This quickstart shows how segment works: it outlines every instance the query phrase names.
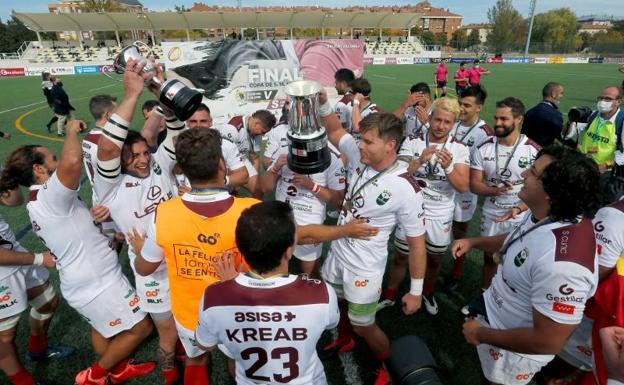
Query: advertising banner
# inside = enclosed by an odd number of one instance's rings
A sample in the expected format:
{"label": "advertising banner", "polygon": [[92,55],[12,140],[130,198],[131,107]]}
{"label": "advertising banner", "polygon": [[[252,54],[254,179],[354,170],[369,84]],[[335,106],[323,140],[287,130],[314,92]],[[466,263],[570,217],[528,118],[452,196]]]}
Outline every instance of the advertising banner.
{"label": "advertising banner", "polygon": [[563,64],[563,57],[550,57],[549,59],[549,63],[552,64]]}
{"label": "advertising banner", "polygon": [[373,64],[374,60],[373,57],[364,57],[363,62],[363,64],[368,65],[369,65]]}
{"label": "advertising banner", "polygon": [[397,60],[396,64],[403,65],[410,64],[414,64],[414,58],[412,57],[398,57]]}
{"label": "advertising banner", "polygon": [[95,65],[91,65],[87,66],[75,66],[74,68],[75,74],[79,75],[84,74],[96,74],[101,72],[101,66]]}
{"label": "advertising banner", "polygon": [[430,64],[430,62],[429,58],[414,58],[414,64]]}
{"label": "advertising banner", "polygon": [[475,59],[474,57],[470,58],[455,58],[455,57],[449,59],[450,63],[452,63],[459,64],[463,62],[468,63],[473,63]]}
{"label": "advertising banner", "polygon": [[531,59],[522,57],[523,58],[503,58],[502,64],[527,64],[531,63]]}
{"label": "advertising banner", "polygon": [[12,77],[25,76],[25,68],[0,68],[0,77]]}
{"label": "advertising banner", "polygon": [[47,67],[27,67],[25,70],[25,76],[41,76],[42,72],[49,72],[51,68]]}
{"label": "advertising banner", "polygon": [[[281,88],[292,81],[303,79],[317,81],[327,88],[329,96],[337,96],[334,87],[334,72],[341,68],[350,68],[358,78],[362,76],[364,67],[363,40],[341,40],[264,40],[240,41],[236,40],[189,42],[166,42],[162,44],[164,61],[169,78],[183,78],[204,93],[216,118],[245,114],[250,114],[259,109],[278,110],[287,97]],[[385,59],[381,58],[381,64],[385,64]]]}
{"label": "advertising banner", "polygon": [[373,64],[376,65],[382,65],[386,64],[386,58],[382,57],[374,57],[373,60]]}
{"label": "advertising banner", "polygon": [[589,63],[596,64],[602,64],[604,62],[604,58],[600,57],[596,57],[594,58],[589,58],[588,61]]}
{"label": "advertising banner", "polygon": [[395,57],[386,57],[385,65],[386,64],[393,65],[397,64],[397,58]]}
{"label": "advertising banner", "polygon": [[548,64],[549,62],[549,58],[545,57],[536,57],[534,63],[537,64]]}
{"label": "advertising banner", "polygon": [[503,63],[503,59],[499,57],[491,57],[493,58],[488,58],[487,61],[488,64],[501,64]]}

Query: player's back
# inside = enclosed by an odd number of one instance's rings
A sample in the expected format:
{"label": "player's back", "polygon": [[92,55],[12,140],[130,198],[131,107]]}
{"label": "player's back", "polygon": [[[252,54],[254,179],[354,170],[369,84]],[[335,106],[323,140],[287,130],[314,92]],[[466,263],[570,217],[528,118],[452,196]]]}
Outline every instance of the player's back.
{"label": "player's back", "polygon": [[302,276],[291,275],[265,279],[258,279],[246,274],[241,274],[236,279],[210,286],[206,289],[198,328],[196,334],[199,343],[205,346],[213,346],[220,342],[225,348],[225,353],[236,360],[236,384],[255,384],[259,382],[269,384],[326,384],[324,370],[316,352],[316,345],[323,331],[336,326],[339,318],[336,296],[332,289],[325,283]]}

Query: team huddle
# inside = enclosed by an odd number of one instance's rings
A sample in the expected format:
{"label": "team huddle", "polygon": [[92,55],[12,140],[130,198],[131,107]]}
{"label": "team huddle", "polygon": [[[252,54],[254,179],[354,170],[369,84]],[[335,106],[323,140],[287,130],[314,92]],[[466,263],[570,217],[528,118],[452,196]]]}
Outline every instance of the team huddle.
{"label": "team huddle", "polygon": [[[383,112],[371,101],[371,84],[344,68],[335,73],[339,101],[332,107],[325,92],[321,92],[319,114],[328,136],[332,162],[320,173],[302,176],[288,167],[288,108],[279,119],[265,109],[215,125],[207,100],[184,122],[155,100],[144,104],[142,129],[136,133],[134,112],[149,76],[165,77],[157,65],[155,73],[142,74],[143,63],[129,60],[124,77],[124,97],[119,103],[112,95],[93,96],[89,106],[96,125],[80,140],[86,124],[73,119],[66,124],[63,148],[58,159],[47,147],[35,145],[17,147],[4,161],[0,180],[1,204],[11,207],[22,204],[21,185],[30,188],[26,207],[33,229],[49,252],[31,254],[21,247],[5,221],[0,218],[0,301],[0,366],[14,385],[42,384],[29,375],[17,356],[14,340],[20,315],[30,304],[28,359],[65,358],[73,348],[48,344],[46,334],[59,300],[49,281],[47,268],[57,268],[63,297],[90,325],[92,345],[98,359],[74,377],[77,385],[119,384],[159,369],[165,384],[209,384],[207,365],[211,349],[220,349],[230,360],[230,372],[238,384],[327,384],[322,360],[353,350],[357,342],[366,344],[375,359],[374,384],[391,383],[385,364],[392,356],[389,338],[376,322],[377,313],[399,302],[406,316],[422,307],[433,317],[440,311],[435,295],[443,257],[449,250],[454,263],[451,275],[443,279],[445,290],[458,290],[466,253],[473,248],[483,251],[482,291],[463,309],[465,341],[476,346],[486,383],[499,384],[563,384],[613,381],[610,360],[603,356],[602,346],[624,345],[624,334],[608,327],[623,320],[602,321],[618,311],[617,270],[623,271],[624,235],[621,231],[624,209],[622,201],[600,208],[600,172],[594,161],[565,146],[543,148],[519,131],[526,111],[521,101],[511,96],[497,102],[493,128],[479,116],[488,96],[478,77],[487,72],[477,65],[456,75],[458,98],[446,96],[446,68],[437,68],[435,96],[442,87],[442,97],[433,98],[427,82],[416,83],[393,113]],[[158,334],[157,362],[137,362],[129,358],[155,327]],[[480,238],[466,238],[468,226],[478,208],[478,197],[482,197]],[[77,195],[84,170],[93,189],[91,208]],[[132,278],[124,275],[117,255],[126,242]],[[329,345],[316,348],[323,331],[337,329],[336,338]],[[297,259],[302,275],[290,274],[291,257]],[[327,215],[338,215],[337,226],[323,225]],[[397,297],[407,274],[410,290]],[[321,261],[323,242],[331,242],[327,256]],[[388,242],[393,242],[395,255],[388,259]],[[276,199],[260,201],[271,192]],[[384,274],[390,264],[385,288]]]}

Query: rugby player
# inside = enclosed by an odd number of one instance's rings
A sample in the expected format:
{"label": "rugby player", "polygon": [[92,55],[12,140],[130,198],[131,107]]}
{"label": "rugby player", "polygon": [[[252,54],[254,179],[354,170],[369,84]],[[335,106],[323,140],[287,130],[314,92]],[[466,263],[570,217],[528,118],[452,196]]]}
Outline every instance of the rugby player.
{"label": "rugby player", "polygon": [[27,209],[34,232],[54,255],[64,300],[91,324],[91,335],[93,347],[99,358],[93,365],[77,374],[75,381],[77,385],[92,385],[119,384],[135,377],[149,374],[155,367],[154,363],[135,364],[127,358],[150,333],[153,326],[141,309],[140,300],[124,275],[109,241],[94,224],[88,209],[77,194],[82,172],[82,150],[79,135],[85,123],[73,120],[67,124],[65,141],[59,162],[50,150],[42,146],[30,145],[20,147],[9,154],[0,181],[0,185],[16,188],[18,183],[31,189]]}
{"label": "rugby player", "polygon": [[[487,96],[486,91],[479,85],[465,88],[458,94],[459,98],[460,111],[459,120],[453,129],[452,134],[455,139],[463,143],[469,147],[471,156],[476,151],[479,146],[492,137],[494,133],[484,120],[480,119],[479,115],[482,109]],[[469,224],[472,219],[477,206],[477,196],[469,191],[462,193],[455,194],[455,208],[452,227],[453,231],[453,239],[465,238]],[[459,258],[454,260],[454,264],[451,277],[446,284],[446,289],[451,291],[456,290],[461,275],[464,258]]]}
{"label": "rugby player", "polygon": [[413,84],[404,102],[393,112],[395,116],[404,121],[404,136],[407,137],[410,135],[417,136],[425,132],[429,126],[429,119],[431,103],[431,92],[429,87],[425,82]]}
{"label": "rugby player", "polygon": [[[28,361],[37,361],[49,358],[56,359],[63,359],[73,352],[74,348],[62,346],[52,346],[47,344],[47,332],[52,318],[59,304],[59,299],[49,281],[49,274],[46,268],[53,268],[55,264],[52,254],[48,251],[41,253],[30,253],[21,246],[5,220],[0,215],[0,368],[7,376],[12,385],[43,385],[43,383],[36,381],[20,362],[15,344],[17,325],[23,312],[31,305],[28,323],[30,327],[26,357]],[[23,197],[18,187],[0,194],[0,204],[4,206],[17,206],[23,204]]]}
{"label": "rugby player", "polygon": [[334,111],[339,118],[343,126],[347,131],[351,131],[351,104],[354,98],[350,85],[355,79],[354,72],[346,68],[341,68],[335,72],[335,88],[341,99],[337,101],[334,107]]}
{"label": "rugby player", "polygon": [[520,385],[529,383],[534,375],[561,351],[569,337],[581,321],[587,300],[594,294],[598,281],[598,259],[595,255],[596,245],[591,218],[599,206],[600,189],[598,167],[589,159],[568,147],[552,146],[541,151],[533,165],[522,172],[524,182],[518,196],[527,204],[531,212],[518,227],[508,234],[459,240],[453,244],[452,251],[454,256],[465,255],[472,247],[497,254],[500,264],[490,287],[471,306],[471,312],[476,318],[467,318],[462,328],[467,342],[476,346],[484,375],[490,384]]}
{"label": "rugby player", "polygon": [[[169,111],[166,119],[167,137],[154,154],[151,154],[146,140],[139,134],[129,129],[138,99],[144,88],[144,80],[139,72],[145,64],[134,61],[127,65],[133,70],[127,70],[124,75],[125,94],[122,101],[108,120],[103,129],[98,148],[97,159],[97,170],[94,180],[94,188],[101,204],[108,209],[112,218],[123,234],[129,234],[134,230],[145,232],[157,205],[177,195],[173,170],[176,163],[173,144],[173,140],[184,127],[184,123],[179,121]],[[180,378],[173,361],[178,338],[171,312],[168,280],[164,264],[149,276],[145,277],[135,273],[135,282],[143,311],[149,313],[158,331],[159,337],[158,359],[163,377],[168,385]],[[131,267],[136,256],[130,249],[128,253]],[[162,76],[160,67],[156,65],[158,75]]]}
{"label": "rugby player", "polygon": [[351,89],[354,95],[351,105],[351,133],[358,141],[361,136],[359,124],[362,119],[371,114],[379,112],[379,108],[370,98],[370,94],[372,91],[369,81],[363,78],[359,78],[354,80],[351,84]]}
{"label": "rugby player", "polygon": [[[359,144],[344,129],[326,101],[326,95],[321,92],[321,108],[319,112],[331,142],[348,158],[347,182],[349,186],[338,222],[340,224],[355,218],[364,218],[372,225],[379,228],[379,233],[370,240],[342,239],[332,242],[329,254],[322,267],[322,277],[334,287],[340,300],[341,314],[338,337],[326,350],[348,351],[354,347],[352,336],[353,330],[365,340],[378,361],[384,362],[390,355],[390,347],[388,337],[375,323],[375,315],[387,259],[387,245],[391,233],[397,224],[403,227],[410,250],[409,261],[411,277],[411,289],[402,299],[404,312],[411,315],[420,308],[423,281],[426,263],[424,233],[423,197],[417,182],[407,171],[404,163],[397,160],[397,153],[403,138],[403,123],[389,112],[372,114],[363,119],[360,125],[362,138]],[[388,377],[383,366],[378,373],[378,384],[387,383]]]}
{"label": "rugby player", "polygon": [[[406,138],[399,152],[399,157],[410,163],[409,170],[417,180],[422,181],[425,217],[427,262],[427,271],[424,284],[423,299],[427,312],[434,316],[438,313],[438,305],[433,294],[439,274],[441,258],[451,242],[451,229],[454,211],[456,192],[462,193],[468,191],[470,163],[468,147],[460,141],[454,138],[451,132],[460,113],[460,107],[455,99],[443,97],[436,100],[433,104],[429,131],[420,136]],[[394,304],[394,299],[405,274],[410,248],[405,239],[404,230],[400,225],[395,232],[395,257],[390,269],[389,279],[384,301],[380,302],[380,309]]]}
{"label": "rugby player", "polygon": [[[189,179],[192,189],[181,197],[175,198],[160,205],[143,243],[144,234],[135,233],[131,238],[134,250],[142,252],[134,261],[138,274],[149,275],[166,264],[171,285],[172,310],[176,321],[176,326],[187,356],[184,380],[185,385],[206,384],[208,379],[205,367],[208,357],[196,344],[193,331],[197,324],[198,309],[204,289],[221,278],[213,264],[232,253],[237,259],[235,266],[239,268],[241,260],[234,237],[235,224],[242,211],[258,201],[251,198],[240,198],[230,195],[224,184],[225,166],[221,150],[221,139],[217,130],[190,130],[180,135],[176,143],[176,153],[180,168]],[[313,226],[301,227],[302,242],[314,243],[346,236],[369,237],[376,234],[376,229],[355,221],[343,227]]]}
{"label": "rugby player", "polygon": [[215,125],[215,129],[220,132],[222,138],[235,144],[244,159],[245,166],[248,172],[249,180],[244,186],[254,197],[260,197],[261,193],[258,185],[259,155],[261,148],[263,135],[267,134],[276,124],[276,118],[269,110],[258,110],[249,116],[234,116],[227,123]]}
{"label": "rugby player", "polygon": [[316,344],[324,330],[334,328],[340,319],[335,291],[327,284],[315,279],[289,274],[288,266],[295,247],[297,234],[292,208],[286,203],[274,201],[255,204],[241,213],[236,225],[236,243],[245,260],[250,265],[250,271],[231,280],[208,286],[199,305],[199,322],[195,331],[197,345],[211,351],[218,344],[222,344],[222,350],[236,361],[236,383],[241,385],[264,384],[322,385],[327,384],[323,367],[316,352]]}
{"label": "rugby player", "polygon": [[[537,144],[520,133],[520,129],[525,110],[521,101],[511,96],[496,103],[494,137],[489,139],[472,152],[470,179],[470,189],[474,194],[485,197],[481,217],[481,236],[485,237],[508,233],[521,222],[526,214],[526,208],[517,194],[523,186],[524,180],[522,173],[532,165],[540,148]],[[491,254],[486,250],[484,254],[483,274],[481,287],[484,291],[489,286],[497,268]]]}
{"label": "rugby player", "polygon": [[468,71],[468,81],[471,86],[480,84],[481,80],[481,76],[492,74],[490,71],[480,66],[480,61],[481,60],[477,59],[473,61],[473,65]]}

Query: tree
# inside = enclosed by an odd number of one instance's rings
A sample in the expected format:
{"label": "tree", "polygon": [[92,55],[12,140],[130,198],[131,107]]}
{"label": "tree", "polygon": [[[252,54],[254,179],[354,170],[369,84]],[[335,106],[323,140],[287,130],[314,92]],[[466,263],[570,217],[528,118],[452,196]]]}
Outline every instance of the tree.
{"label": "tree", "polygon": [[20,20],[11,15],[11,19],[5,24],[0,21],[0,52],[16,52],[24,41],[28,41],[37,40],[36,33],[28,29]]}
{"label": "tree", "polygon": [[575,48],[576,38],[578,27],[575,13],[568,8],[561,8],[538,14],[535,16],[532,41],[538,42],[543,44],[537,46],[540,52],[545,52],[566,53],[573,52]]}
{"label": "tree", "polygon": [[469,35],[468,33],[467,40],[467,47],[474,47],[479,45],[482,43],[479,35],[479,31],[477,29],[473,29]]}
{"label": "tree", "polygon": [[456,48],[457,49],[462,49],[466,47],[467,45],[467,35],[466,30],[462,29],[457,29],[457,30],[453,32],[450,43],[450,45]]}
{"label": "tree", "polygon": [[592,51],[600,54],[604,54],[621,53],[622,46],[624,45],[624,34],[613,30],[610,30],[606,32],[598,32],[592,37],[592,41],[591,45]]}
{"label": "tree", "polygon": [[614,22],[612,27],[611,30],[622,33],[624,34],[624,20],[620,20]]}
{"label": "tree", "polygon": [[434,43],[435,45],[446,46],[448,43],[447,34],[443,32],[439,32],[434,34]]}
{"label": "tree", "polygon": [[191,10],[185,6],[183,5],[174,5],[174,11],[179,12],[190,12]]}
{"label": "tree", "polygon": [[497,0],[496,4],[488,10],[487,14],[490,23],[493,27],[488,35],[487,40],[488,45],[496,51],[511,50],[518,49],[524,36],[521,32],[526,31],[526,22],[521,15],[513,6],[511,0]]}
{"label": "tree", "polygon": [[114,0],[85,0],[83,4],[80,7],[82,11],[87,12],[113,12],[120,11],[122,8],[118,2]]}

